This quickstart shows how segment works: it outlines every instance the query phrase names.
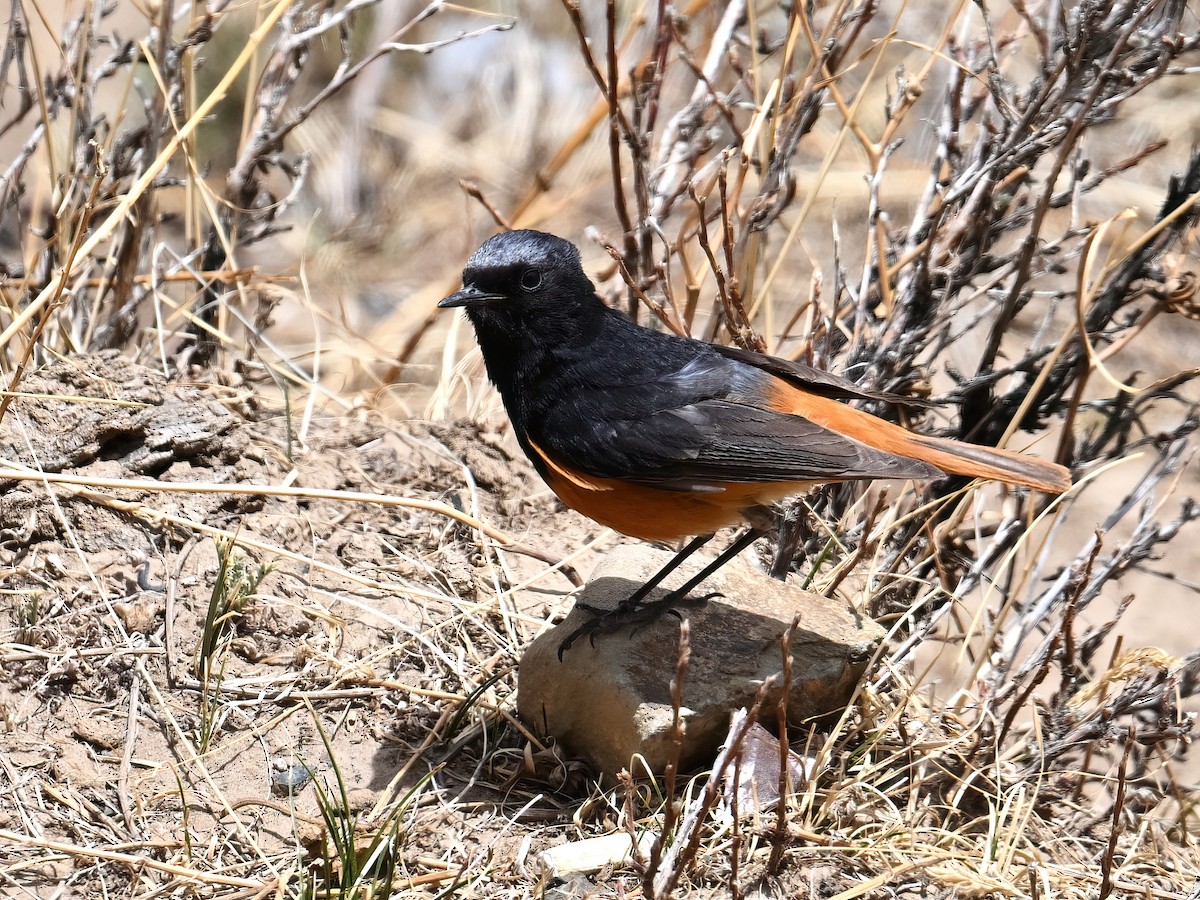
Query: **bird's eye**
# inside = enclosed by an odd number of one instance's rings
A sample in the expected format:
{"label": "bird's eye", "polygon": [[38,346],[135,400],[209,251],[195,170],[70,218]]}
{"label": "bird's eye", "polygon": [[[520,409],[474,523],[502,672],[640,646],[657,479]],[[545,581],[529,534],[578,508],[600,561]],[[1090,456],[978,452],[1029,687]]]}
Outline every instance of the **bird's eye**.
{"label": "bird's eye", "polygon": [[542,285],[542,275],[539,269],[535,268],[528,268],[522,274],[520,278],[520,283],[523,288],[530,291],[535,290]]}

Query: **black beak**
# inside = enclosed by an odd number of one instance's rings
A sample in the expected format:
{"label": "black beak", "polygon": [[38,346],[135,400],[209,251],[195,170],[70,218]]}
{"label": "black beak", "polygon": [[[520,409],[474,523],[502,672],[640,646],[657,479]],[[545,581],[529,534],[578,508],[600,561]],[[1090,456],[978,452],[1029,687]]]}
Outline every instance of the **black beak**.
{"label": "black beak", "polygon": [[441,300],[437,307],[443,309],[452,308],[481,306],[489,303],[506,299],[504,294],[483,291],[471,285],[466,285],[459,291]]}

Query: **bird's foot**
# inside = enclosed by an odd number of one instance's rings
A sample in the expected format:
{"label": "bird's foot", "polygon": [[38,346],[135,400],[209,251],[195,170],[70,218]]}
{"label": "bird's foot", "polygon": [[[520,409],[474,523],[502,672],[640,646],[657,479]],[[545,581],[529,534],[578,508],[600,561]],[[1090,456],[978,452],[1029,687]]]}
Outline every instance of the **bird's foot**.
{"label": "bird's foot", "polygon": [[682,619],[677,607],[688,605],[697,606],[713,598],[723,595],[719,592],[713,592],[699,596],[680,595],[676,592],[671,592],[659,599],[647,602],[634,599],[624,601],[613,609],[603,609],[583,604],[576,604],[577,608],[593,614],[593,618],[574,629],[560,644],[558,654],[560,662],[568,649],[580,638],[586,635],[593,647],[597,637],[613,633],[629,626],[631,636],[643,627],[656,621],[666,613]]}

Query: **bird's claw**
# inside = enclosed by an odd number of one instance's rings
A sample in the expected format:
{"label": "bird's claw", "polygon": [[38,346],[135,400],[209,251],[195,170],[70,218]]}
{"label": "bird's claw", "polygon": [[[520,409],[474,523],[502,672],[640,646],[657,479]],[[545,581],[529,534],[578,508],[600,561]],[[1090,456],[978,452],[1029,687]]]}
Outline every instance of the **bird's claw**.
{"label": "bird's claw", "polygon": [[682,621],[683,616],[676,607],[683,604],[698,605],[716,597],[724,596],[719,592],[712,592],[698,597],[678,597],[671,593],[656,601],[631,604],[623,603],[612,609],[602,609],[579,603],[575,607],[591,613],[594,617],[575,628],[559,645],[557,656],[562,661],[566,652],[580,637],[587,635],[589,643],[594,649],[597,637],[615,632],[626,626],[631,626],[631,638],[643,627],[652,623],[665,614]]}

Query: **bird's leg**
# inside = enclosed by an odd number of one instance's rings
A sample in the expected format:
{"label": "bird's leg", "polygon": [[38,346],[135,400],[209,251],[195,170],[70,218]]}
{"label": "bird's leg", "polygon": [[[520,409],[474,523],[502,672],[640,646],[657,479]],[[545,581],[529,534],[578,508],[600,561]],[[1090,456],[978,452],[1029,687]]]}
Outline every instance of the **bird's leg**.
{"label": "bird's leg", "polygon": [[[711,533],[696,537],[687,544],[637,590],[619,604],[617,610],[628,610],[639,606],[645,598],[687,559],[712,539],[715,535]],[[602,613],[607,611],[596,611]]]}
{"label": "bird's leg", "polygon": [[[637,626],[651,622],[688,599],[689,592],[721,568],[764,533],[761,527],[753,525],[740,535],[719,555],[683,585],[657,600],[647,603],[644,598],[688,558],[712,538],[712,534],[701,536],[692,540],[640,588],[613,609],[602,612],[591,607],[583,608],[597,613],[596,617],[578,627],[560,643],[558,655],[561,660],[565,652],[577,639],[587,633],[592,642],[598,634],[609,633],[625,625]],[[720,594],[712,593],[696,599],[703,601]]]}
{"label": "bird's leg", "polygon": [[[750,527],[740,535],[717,557],[683,585],[651,604],[639,604],[643,606],[666,606],[683,601],[693,589],[721,568],[762,535],[760,530]],[[665,575],[682,561],[677,557],[669,562],[665,569],[655,576],[654,585],[660,582]],[[644,587],[635,594],[644,596],[648,592]],[[704,599],[719,594],[708,594]]]}

